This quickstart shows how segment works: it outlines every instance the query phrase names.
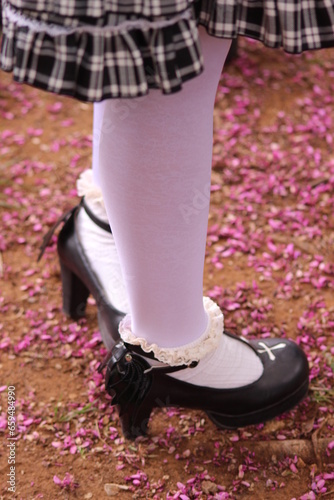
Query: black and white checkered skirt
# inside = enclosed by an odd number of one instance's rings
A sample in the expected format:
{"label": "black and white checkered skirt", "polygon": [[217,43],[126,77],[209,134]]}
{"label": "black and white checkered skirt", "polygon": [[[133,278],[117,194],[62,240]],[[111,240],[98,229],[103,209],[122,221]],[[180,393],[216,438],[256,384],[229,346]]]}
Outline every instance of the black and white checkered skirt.
{"label": "black and white checkered skirt", "polygon": [[242,35],[262,41],[266,46],[274,48],[282,47],[288,53],[298,53],[308,50],[334,46],[334,2],[330,0],[5,0],[3,7],[4,23],[0,62],[2,70],[13,71],[14,79],[52,92],[75,97],[81,100],[96,102],[107,98],[134,97],[146,94],[150,88],[159,88],[165,95],[180,90],[183,82],[198,75],[204,69],[198,34],[198,24],[204,25],[209,34],[217,37],[232,38]]}

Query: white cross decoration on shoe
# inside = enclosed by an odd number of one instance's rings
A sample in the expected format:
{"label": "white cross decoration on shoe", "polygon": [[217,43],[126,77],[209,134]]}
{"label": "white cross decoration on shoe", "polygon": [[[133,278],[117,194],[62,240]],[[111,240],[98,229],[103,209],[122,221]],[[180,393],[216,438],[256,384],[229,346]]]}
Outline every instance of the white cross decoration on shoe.
{"label": "white cross decoration on shoe", "polygon": [[263,349],[257,349],[258,353],[262,354],[263,353],[267,353],[271,361],[274,361],[276,358],[272,351],[274,350],[286,348],[286,344],[284,343],[280,343],[270,348],[263,342],[259,342],[259,346],[263,347]]}

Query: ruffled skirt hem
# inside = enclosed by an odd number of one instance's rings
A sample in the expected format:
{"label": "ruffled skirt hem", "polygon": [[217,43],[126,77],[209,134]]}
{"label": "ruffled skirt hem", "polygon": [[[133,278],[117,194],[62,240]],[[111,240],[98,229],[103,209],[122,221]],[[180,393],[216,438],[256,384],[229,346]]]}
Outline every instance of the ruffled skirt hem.
{"label": "ruffled skirt hem", "polygon": [[[3,70],[13,72],[14,80],[56,93],[71,96],[84,101],[98,102],[104,99],[137,97],[147,94],[150,88],[159,88],[165,95],[181,90],[183,82],[203,72],[203,63],[197,25],[202,24],[210,35],[225,38],[235,38],[240,35],[253,38],[272,48],[282,47],[286,52],[295,53],[334,46],[334,6],[322,0],[313,3],[305,0],[288,3],[284,0],[243,0],[205,0],[194,2],[188,0],[164,2],[143,0],[130,2],[110,2],[109,11],[101,10],[109,2],[74,0],[50,2],[39,0],[15,0],[4,5],[4,27],[1,50],[0,65]],[[125,4],[130,12],[121,12],[120,6]],[[44,6],[53,4],[53,13]],[[77,7],[78,11],[70,10],[71,6]],[[76,17],[80,11],[82,17]],[[43,3],[43,10],[38,8]]]}

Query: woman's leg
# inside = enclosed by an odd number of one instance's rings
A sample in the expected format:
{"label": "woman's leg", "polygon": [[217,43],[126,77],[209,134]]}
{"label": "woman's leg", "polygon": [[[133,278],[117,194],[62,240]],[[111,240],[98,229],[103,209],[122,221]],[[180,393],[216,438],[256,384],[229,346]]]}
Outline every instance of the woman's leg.
{"label": "woman's leg", "polygon": [[103,101],[98,103],[94,103],[93,112],[93,128],[92,139],[93,137],[92,146],[92,163],[93,181],[96,186],[100,186],[99,171],[99,150],[100,140],[102,132],[102,124],[104,111],[105,101]]}
{"label": "woman's leg", "polygon": [[[80,210],[77,217],[77,230],[80,238],[80,242],[91,267],[98,277],[111,305],[115,308],[124,313],[129,312],[129,306],[126,291],[113,236],[95,223],[84,210]],[[77,189],[79,196],[85,196],[85,203],[94,215],[102,221],[108,223],[108,219],[100,187],[99,172],[99,147],[102,130],[102,123],[105,101],[94,104],[93,127],[92,169],[88,169],[81,174],[77,182]]]}
{"label": "woman's leg", "polygon": [[[195,79],[186,83],[180,93],[165,97],[157,90],[142,98],[126,101],[110,100],[105,103],[100,145],[99,176],[105,203],[120,259],[129,299],[132,321],[132,330],[134,334],[162,347],[176,347],[196,341],[207,328],[208,318],[203,305],[203,272],[209,205],[209,190],[211,176],[213,108],[217,84],[231,42],[207,36],[205,29],[199,28],[205,64],[205,72]],[[223,335],[215,353],[201,363],[199,369],[185,370],[177,375],[198,384],[222,387],[233,387],[254,381],[262,374],[262,365],[255,353],[245,344]]]}

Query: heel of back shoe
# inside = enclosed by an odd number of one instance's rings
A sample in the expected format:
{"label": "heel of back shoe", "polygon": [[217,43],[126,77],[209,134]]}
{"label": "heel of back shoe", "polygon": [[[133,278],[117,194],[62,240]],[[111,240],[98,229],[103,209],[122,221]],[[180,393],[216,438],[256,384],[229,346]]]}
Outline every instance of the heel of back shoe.
{"label": "heel of back shoe", "polygon": [[89,294],[89,290],[79,277],[60,260],[62,286],[63,308],[65,314],[75,320],[84,317],[87,301]]}

